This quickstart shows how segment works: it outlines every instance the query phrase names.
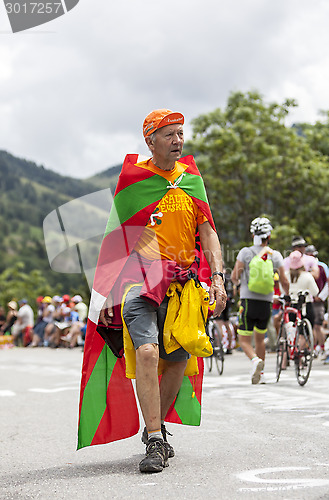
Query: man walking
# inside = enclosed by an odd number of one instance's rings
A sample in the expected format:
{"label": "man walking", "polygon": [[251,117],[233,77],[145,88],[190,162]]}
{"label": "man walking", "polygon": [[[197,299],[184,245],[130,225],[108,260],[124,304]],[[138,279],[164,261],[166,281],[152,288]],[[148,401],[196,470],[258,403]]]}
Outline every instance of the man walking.
{"label": "man walking", "polygon": [[315,348],[314,356],[318,356],[322,349],[327,335],[324,333],[323,326],[325,311],[325,305],[327,301],[329,293],[328,279],[329,271],[327,264],[318,260],[318,252],[314,245],[311,244],[306,247],[305,251],[305,255],[314,257],[316,259],[319,271],[319,276],[315,280],[320,292],[312,299],[314,300],[312,304],[314,316],[314,324],[313,328]]}
{"label": "man walking", "polygon": [[[125,234],[129,234],[131,247],[125,260],[117,258],[116,269],[111,268],[106,284],[109,293],[100,313],[100,323],[108,327],[118,323],[116,312],[117,303],[121,305],[122,319],[128,330],[136,353],[136,390],[145,423],[142,440],[147,445],[145,458],[139,464],[140,472],[161,472],[168,464],[168,457],[174,456],[174,449],[167,441],[164,420],[181,386],[189,354],[181,347],[169,354],[165,350],[163,340],[163,329],[168,305],[167,288],[173,280],[187,280],[187,271],[195,267],[195,235],[198,231],[203,252],[210,267],[209,274],[212,280],[209,292],[210,303],[217,302],[215,311],[218,315],[224,309],[226,301],[220,244],[214,226],[201,177],[192,157],[181,158],[184,141],[183,125],[184,115],[165,109],[152,111],[144,120],[143,134],[152,157],[141,161],[136,157],[127,167],[123,166],[113,204],[117,201],[118,217],[122,222],[121,212],[130,214],[129,227],[125,226]],[[159,265],[163,274],[158,284],[156,295],[159,300],[157,304],[145,297],[143,289],[148,277],[154,274],[148,270],[159,269]],[[125,206],[119,205],[122,186],[135,191],[125,200]],[[108,260],[103,244],[98,263]],[[160,358],[162,370],[161,382],[159,386],[158,371]],[[145,221],[139,233],[137,225]],[[103,282],[104,271],[107,263],[99,277]],[[133,184],[130,178],[131,174],[136,180]],[[116,239],[112,235],[112,246]],[[86,341],[88,343],[88,327]]]}
{"label": "man walking", "polygon": [[[319,272],[320,273],[318,265],[317,260],[314,256],[309,253],[306,253],[306,247],[307,247],[305,239],[301,236],[293,236],[291,246],[292,251],[299,250],[303,255],[302,259],[305,270],[311,273],[316,280],[319,276]],[[284,259],[284,264],[285,270],[287,273],[290,269],[290,255]]]}
{"label": "man walking", "polygon": [[[278,272],[280,282],[285,293],[288,294],[289,284],[285,274],[282,254],[268,247],[272,229],[270,221],[264,217],[258,217],[251,222],[250,231],[253,236],[253,246],[242,248],[238,254],[231,278],[234,284],[240,284],[240,298],[241,302],[239,314],[239,323],[238,327],[239,341],[241,347],[252,363],[252,370],[251,381],[253,385],[261,382],[265,382],[263,374],[265,359],[265,344],[264,340],[271,312],[274,286],[273,271]],[[250,280],[251,276],[250,269],[251,261],[255,262],[258,255],[259,269],[253,268],[254,272],[258,271],[256,278],[259,282],[259,292],[256,285],[251,287]],[[272,273],[266,273],[265,265],[267,260]],[[254,335],[255,349],[252,344],[252,335]],[[265,280],[269,279],[267,291]],[[264,273],[261,269],[264,264]]]}

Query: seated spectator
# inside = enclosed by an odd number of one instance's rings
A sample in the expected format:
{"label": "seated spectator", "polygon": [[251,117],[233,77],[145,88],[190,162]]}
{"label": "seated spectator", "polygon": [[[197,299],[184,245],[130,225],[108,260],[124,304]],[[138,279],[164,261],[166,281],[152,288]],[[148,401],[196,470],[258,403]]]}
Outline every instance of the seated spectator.
{"label": "seated spectator", "polygon": [[4,307],[0,306],[0,330],[5,323],[6,321],[6,319]]}
{"label": "seated spectator", "polygon": [[[52,347],[59,347],[61,344],[64,345],[62,341],[66,342],[66,336],[68,333],[70,328],[74,323],[78,322],[79,318],[78,313],[68,306],[62,309],[63,319],[62,321],[55,321],[54,324],[55,327],[51,336],[49,340],[49,345]],[[71,305],[74,306],[74,304]]]}
{"label": "seated spectator", "polygon": [[70,317],[71,325],[68,330],[64,329],[60,338],[64,345],[69,345],[70,348],[76,347],[78,345],[83,345],[84,341],[82,337],[85,333],[88,310],[87,305],[83,303],[83,298],[79,295],[75,295],[71,300],[70,304],[71,310],[71,319]]}
{"label": "seated spectator", "polygon": [[55,312],[55,308],[52,302],[52,298],[49,296],[45,296],[42,300],[42,306],[43,304],[42,312],[42,316],[33,327],[33,334],[32,343],[29,345],[32,347],[36,347],[44,344],[44,339],[45,329],[47,325],[53,321],[53,316]]}
{"label": "seated spectator", "polygon": [[12,328],[12,334],[14,337],[14,344],[17,345],[21,344],[25,347],[31,343],[32,339],[32,331],[34,323],[34,316],[33,311],[31,307],[28,303],[27,299],[21,299],[18,303],[20,307],[17,314],[17,319],[14,324]]}
{"label": "seated spectator", "polygon": [[70,329],[65,339],[69,344],[69,348],[73,348],[77,346],[83,346],[86,332],[87,321],[87,317],[83,322],[78,321],[73,324]]}
{"label": "seated spectator", "polygon": [[43,310],[45,306],[46,305],[42,302],[44,297],[42,296],[38,296],[36,299],[37,311],[37,315],[35,324],[42,320],[43,312]]}
{"label": "seated spectator", "polygon": [[7,303],[8,310],[5,322],[0,329],[1,334],[9,334],[11,333],[11,329],[17,318],[17,309],[18,307],[16,302],[15,301],[11,301]]}
{"label": "seated spectator", "polygon": [[80,295],[76,295],[72,297],[71,301],[75,304],[74,309],[74,310],[78,312],[80,322],[84,322],[88,315],[88,308],[86,304],[83,301],[82,297]]}
{"label": "seated spectator", "polygon": [[51,336],[55,331],[56,330],[55,321],[59,322],[63,321],[63,298],[57,295],[56,295],[52,297],[52,302],[54,306],[55,310],[52,316],[52,321],[49,322],[45,328],[44,333],[44,345],[46,348],[49,344],[49,340]]}

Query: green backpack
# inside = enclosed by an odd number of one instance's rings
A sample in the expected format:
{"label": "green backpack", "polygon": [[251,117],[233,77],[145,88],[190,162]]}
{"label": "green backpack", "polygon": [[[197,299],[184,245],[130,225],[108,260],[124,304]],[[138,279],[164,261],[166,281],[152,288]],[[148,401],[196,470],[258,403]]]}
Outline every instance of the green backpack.
{"label": "green backpack", "polygon": [[250,262],[249,267],[249,274],[248,287],[250,291],[261,294],[266,295],[273,292],[274,286],[274,276],[273,263],[271,259],[264,260],[256,254]]}

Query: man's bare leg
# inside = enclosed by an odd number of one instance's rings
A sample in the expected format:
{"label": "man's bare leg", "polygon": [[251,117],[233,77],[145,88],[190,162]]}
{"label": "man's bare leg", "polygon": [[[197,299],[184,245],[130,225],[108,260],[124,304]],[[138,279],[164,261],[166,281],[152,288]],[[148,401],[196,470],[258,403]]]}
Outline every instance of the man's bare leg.
{"label": "man's bare leg", "polygon": [[320,325],[315,324],[313,327],[314,341],[314,345],[318,345],[320,346],[324,344],[326,336],[324,334],[322,326]]}
{"label": "man's bare leg", "polygon": [[265,355],[266,351],[265,346],[265,334],[261,333],[255,331],[254,333],[255,345],[255,349],[256,355],[260,358],[265,361]]}
{"label": "man's bare leg", "polygon": [[177,395],[182,383],[187,362],[187,360],[177,362],[165,361],[165,369],[161,379],[160,388],[161,414],[161,419],[164,420],[167,413],[172,403]]}
{"label": "man's bare leg", "polygon": [[146,344],[139,347],[136,351],[136,386],[137,394],[147,430],[148,432],[161,429],[160,406],[160,392],[158,380],[158,366],[159,354],[158,345],[154,344]]}
{"label": "man's bare leg", "polygon": [[264,334],[254,332],[255,342],[255,350],[253,349],[252,342],[252,336],[239,335],[239,341],[240,345],[245,353],[248,357],[253,363],[252,378],[252,384],[257,384],[260,380],[262,371],[264,367],[265,351]]}
{"label": "man's bare leg", "polygon": [[239,343],[244,352],[250,360],[256,356],[255,350],[254,349],[252,345],[252,336],[240,335],[239,333]]}

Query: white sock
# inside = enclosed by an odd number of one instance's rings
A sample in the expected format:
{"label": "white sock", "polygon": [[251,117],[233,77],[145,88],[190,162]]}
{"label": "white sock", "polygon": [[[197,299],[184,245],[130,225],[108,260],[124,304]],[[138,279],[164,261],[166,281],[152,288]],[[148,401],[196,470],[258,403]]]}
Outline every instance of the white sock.
{"label": "white sock", "polygon": [[161,429],[157,430],[156,430],[148,432],[148,439],[158,439],[163,440],[163,435],[162,437]]}

